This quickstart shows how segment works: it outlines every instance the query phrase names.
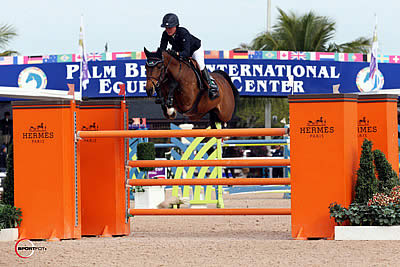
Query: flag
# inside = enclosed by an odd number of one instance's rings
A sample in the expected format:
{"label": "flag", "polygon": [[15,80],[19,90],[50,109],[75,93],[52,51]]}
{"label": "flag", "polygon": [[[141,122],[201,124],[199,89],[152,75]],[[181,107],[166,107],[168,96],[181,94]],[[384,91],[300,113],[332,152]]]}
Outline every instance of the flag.
{"label": "flag", "polygon": [[207,50],[205,51],[204,52],[204,58],[207,59],[217,59],[221,56],[220,55],[219,51],[215,50]]}
{"label": "flag", "polygon": [[400,63],[400,56],[394,55],[396,56],[389,56],[389,63]]}
{"label": "flag", "polygon": [[82,60],[82,55],[80,54],[72,54],[72,62],[81,62]]}
{"label": "flag", "polygon": [[335,61],[336,58],[335,53],[329,52],[316,52],[316,60],[323,61]]}
{"label": "flag", "polygon": [[290,59],[293,60],[306,60],[307,58],[307,56],[305,52],[290,52]]}
{"label": "flag", "polygon": [[118,95],[125,95],[125,88],[126,88],[125,84],[118,84],[118,85],[120,89],[120,91]]}
{"label": "flag", "polygon": [[14,60],[12,56],[8,56],[6,57],[0,57],[0,65],[10,65],[14,64]]}
{"label": "flag", "polygon": [[248,59],[248,51],[235,51],[231,50],[229,55],[231,59]]}
{"label": "flag", "polygon": [[289,58],[289,52],[287,51],[278,51],[277,54],[277,58],[281,60],[288,60]]}
{"label": "flag", "polygon": [[120,91],[118,95],[123,95],[124,97],[124,102],[125,104],[126,92],[125,88],[126,90],[126,85],[122,83],[123,84],[118,84],[118,85],[120,89]]}
{"label": "flag", "polygon": [[43,57],[41,56],[26,56],[24,59],[24,64],[39,64],[43,63]]}
{"label": "flag", "polygon": [[87,88],[87,86],[89,82],[89,78],[88,65],[85,47],[84,34],[83,20],[83,16],[81,16],[80,36],[79,41],[79,51],[82,58],[80,65],[80,73],[81,71],[80,80],[81,93],[82,91],[82,87],[85,91]]}
{"label": "flag", "polygon": [[73,55],[71,54],[64,54],[62,55],[58,55],[57,58],[57,62],[72,62]]}
{"label": "flag", "polygon": [[333,92],[334,94],[339,93],[341,92],[339,90],[340,84],[337,84],[332,86],[333,90]]}
{"label": "flag", "polygon": [[373,39],[371,50],[371,59],[370,64],[369,79],[373,79],[373,78],[375,74],[378,69],[378,65],[377,56],[378,48],[377,31],[377,16],[374,30]]}
{"label": "flag", "polygon": [[130,52],[113,52],[112,55],[112,60],[124,60],[131,59],[132,55],[132,53]]}
{"label": "flag", "polygon": [[[390,61],[389,57],[390,56],[381,54],[376,58],[378,64],[379,63],[389,63]],[[372,56],[371,54],[371,58],[372,60]]]}
{"label": "flag", "polygon": [[309,52],[309,60],[315,61],[316,59],[316,52]]}
{"label": "flag", "polygon": [[339,53],[337,54],[338,58],[338,61],[345,62],[349,61],[348,60],[348,58],[349,54],[345,53]]}
{"label": "flag", "polygon": [[262,59],[262,51],[249,51],[248,54],[248,58],[251,59]]}
{"label": "flag", "polygon": [[68,88],[69,88],[68,95],[73,95],[74,96],[75,89],[75,85],[73,84],[67,84]]}
{"label": "flag", "polygon": [[112,60],[112,53],[110,52],[105,52],[107,53],[102,53],[102,59],[100,60],[105,61]]}
{"label": "flag", "polygon": [[146,122],[146,118],[141,118],[140,121],[140,128],[146,128],[146,124],[147,126]]}
{"label": "flag", "polygon": [[135,125],[140,125],[140,118],[132,118],[132,122],[133,120],[132,124]]}
{"label": "flag", "polygon": [[145,53],[143,52],[132,52],[131,54],[131,58],[134,59],[146,59]]}
{"label": "flag", "polygon": [[361,53],[349,53],[348,56],[348,61],[353,62],[361,62],[365,61],[363,59],[363,54]]}
{"label": "flag", "polygon": [[262,54],[262,58],[265,59],[277,59],[277,52],[275,51],[263,51]]}
{"label": "flag", "polygon": [[[139,53],[140,53],[140,59],[146,59],[146,56],[144,52],[142,51],[140,52],[136,52]],[[139,59],[139,57],[137,54],[137,59]]]}
{"label": "flag", "polygon": [[57,55],[47,55],[43,56],[43,63],[56,63],[57,61]]}
{"label": "flag", "polygon": [[221,55],[221,51],[220,54],[220,58],[229,59],[230,57],[230,52],[232,51],[228,50],[224,50],[223,52],[222,50],[222,57]]}
{"label": "flag", "polygon": [[90,61],[101,61],[102,59],[102,54],[100,53],[88,53],[87,56],[87,60]]}

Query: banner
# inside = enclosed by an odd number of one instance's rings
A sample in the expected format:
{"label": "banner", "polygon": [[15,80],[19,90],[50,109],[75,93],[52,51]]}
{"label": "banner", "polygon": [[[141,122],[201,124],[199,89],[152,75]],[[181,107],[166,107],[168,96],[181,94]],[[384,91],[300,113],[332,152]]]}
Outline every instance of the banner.
{"label": "banner", "polygon": [[[382,89],[399,89],[400,85],[400,64],[381,63],[374,83],[368,82],[369,72],[369,62],[361,62],[322,61],[302,60],[250,59],[220,59],[206,59],[206,65],[211,72],[218,69],[227,72],[242,96],[285,96],[293,94],[311,94],[332,93],[335,86],[340,93],[370,92]],[[128,59],[126,60],[88,61],[88,69],[90,82],[87,89],[83,91],[83,98],[96,98],[119,97],[119,84],[126,84],[126,97],[147,97],[145,90],[146,81],[145,60]],[[13,87],[24,87],[42,89],[63,90],[68,91],[68,84],[75,84],[75,88],[79,88],[80,62],[58,62],[53,63],[10,65],[0,65],[0,86]]]}

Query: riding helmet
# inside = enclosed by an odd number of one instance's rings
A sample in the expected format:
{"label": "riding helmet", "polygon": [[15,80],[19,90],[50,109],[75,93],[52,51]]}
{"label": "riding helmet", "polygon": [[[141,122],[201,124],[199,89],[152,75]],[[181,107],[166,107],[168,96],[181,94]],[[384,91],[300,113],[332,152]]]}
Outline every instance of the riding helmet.
{"label": "riding helmet", "polygon": [[175,27],[179,25],[179,21],[178,16],[172,13],[167,13],[163,18],[162,22],[161,27],[166,28],[170,28]]}

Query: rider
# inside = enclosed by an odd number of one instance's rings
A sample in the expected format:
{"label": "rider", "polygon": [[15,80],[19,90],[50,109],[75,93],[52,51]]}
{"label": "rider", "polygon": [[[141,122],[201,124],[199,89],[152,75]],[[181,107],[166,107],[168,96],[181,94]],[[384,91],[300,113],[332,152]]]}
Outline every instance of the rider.
{"label": "rider", "polygon": [[[160,44],[160,48],[165,50],[169,42],[172,46],[172,50],[175,50],[179,56],[184,58],[191,57],[195,59],[199,65],[202,74],[204,78],[208,84],[208,88],[209,98],[212,100],[219,96],[219,92],[218,87],[216,83],[209,73],[205,66],[204,59],[204,51],[201,45],[201,40],[190,34],[186,28],[179,26],[179,21],[178,16],[172,13],[167,13],[163,18],[161,26],[166,30],[163,32]],[[161,101],[159,98],[155,101],[158,102],[157,100]]]}

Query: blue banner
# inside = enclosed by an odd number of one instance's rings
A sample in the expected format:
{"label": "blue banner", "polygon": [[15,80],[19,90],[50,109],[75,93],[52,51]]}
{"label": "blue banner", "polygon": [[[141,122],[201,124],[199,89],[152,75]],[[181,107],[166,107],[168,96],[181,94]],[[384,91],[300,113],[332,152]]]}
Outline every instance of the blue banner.
{"label": "blue banner", "polygon": [[[242,96],[285,96],[293,94],[309,94],[332,93],[335,87],[342,93],[368,92],[381,89],[396,89],[400,88],[400,64],[383,63],[379,65],[379,70],[373,79],[369,80],[369,63],[363,62],[319,61],[301,60],[234,59],[233,59],[206,59],[207,68],[211,71],[218,69],[227,72]],[[118,97],[120,83],[126,84],[126,97],[147,97],[145,90],[146,81],[145,60],[135,60],[94,61],[89,61],[89,71],[90,77],[87,90],[83,90],[83,97],[91,98]],[[0,86],[20,87],[25,86],[69,91],[67,84],[75,84],[76,91],[79,91],[79,81],[80,67],[79,62],[70,62],[66,63],[44,63],[40,64],[0,65]]]}

